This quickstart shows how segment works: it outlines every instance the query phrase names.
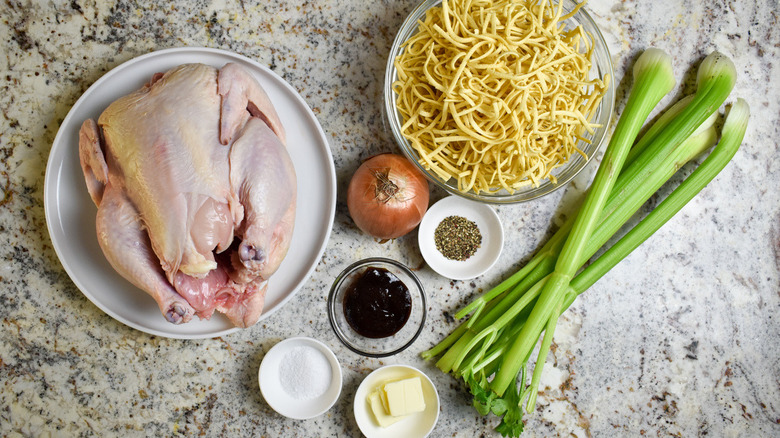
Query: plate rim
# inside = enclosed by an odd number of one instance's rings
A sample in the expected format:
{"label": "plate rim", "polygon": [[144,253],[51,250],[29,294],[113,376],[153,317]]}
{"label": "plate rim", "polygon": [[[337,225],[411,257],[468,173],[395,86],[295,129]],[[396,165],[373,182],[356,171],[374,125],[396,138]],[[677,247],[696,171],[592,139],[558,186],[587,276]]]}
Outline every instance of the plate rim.
{"label": "plate rim", "polygon": [[53,162],[54,148],[63,142],[63,137],[67,135],[65,127],[70,125],[78,109],[98,89],[115,75],[135,64],[166,55],[192,52],[198,55],[210,55],[225,58],[226,62],[238,60],[252,66],[273,77],[278,85],[286,89],[294,99],[305,108],[305,115],[312,120],[316,135],[324,145],[323,152],[330,158],[323,164],[327,167],[328,183],[332,189],[328,194],[328,199],[324,199],[329,211],[322,242],[314,257],[317,262],[313,263],[292,289],[279,302],[275,307],[262,313],[260,320],[268,318],[291,300],[311,277],[327,247],[335,218],[337,199],[337,184],[335,166],[329,142],[319,121],[307,103],[294,87],[283,78],[268,67],[244,55],[218,48],[191,46],[186,46],[155,50],[129,59],[113,67],[90,85],[71,106],[60,124],[50,148],[44,175],[43,205],[48,234],[58,260],[70,279],[81,293],[93,304],[109,316],[127,326],[150,335],[174,339],[208,339],[228,335],[242,330],[237,327],[211,331],[207,330],[188,333],[177,333],[161,331],[130,321],[94,298],[91,293],[86,292],[84,284],[79,280],[69,265],[63,261],[63,252],[62,243],[55,239],[53,216],[61,216],[52,212],[59,206],[52,206],[53,199],[58,193],[58,188],[50,179],[59,175],[64,162]]}

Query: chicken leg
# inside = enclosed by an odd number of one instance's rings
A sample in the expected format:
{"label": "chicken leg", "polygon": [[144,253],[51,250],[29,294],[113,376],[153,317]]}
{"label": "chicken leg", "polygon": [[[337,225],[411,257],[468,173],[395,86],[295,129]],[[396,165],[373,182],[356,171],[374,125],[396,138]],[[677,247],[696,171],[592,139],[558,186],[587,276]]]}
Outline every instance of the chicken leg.
{"label": "chicken leg", "polygon": [[232,145],[230,156],[230,180],[233,190],[238,196],[245,209],[244,221],[238,234],[243,238],[234,257],[233,265],[236,269],[236,281],[243,282],[258,276],[263,279],[267,279],[276,271],[289,248],[293,229],[297,190],[295,170],[285,147],[264,121],[253,117],[246,124],[238,137]]}
{"label": "chicken leg", "polygon": [[191,319],[195,312],[191,305],[180,295],[167,280],[151,247],[147,233],[143,230],[138,213],[123,192],[109,184],[105,188],[96,219],[96,223],[98,242],[107,260],[118,273],[137,287],[145,291],[154,298],[166,320],[175,324],[186,323]]}

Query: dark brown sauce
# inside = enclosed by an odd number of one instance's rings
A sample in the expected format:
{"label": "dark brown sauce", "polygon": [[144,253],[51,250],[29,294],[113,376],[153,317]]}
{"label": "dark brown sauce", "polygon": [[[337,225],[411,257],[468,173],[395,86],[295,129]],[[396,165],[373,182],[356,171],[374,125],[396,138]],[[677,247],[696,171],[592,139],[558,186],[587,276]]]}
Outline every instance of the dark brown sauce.
{"label": "dark brown sauce", "polygon": [[370,338],[382,338],[391,336],[399,331],[410,318],[412,301],[408,287],[396,276],[385,268],[369,267],[352,282],[345,294],[343,303],[345,317],[350,326],[360,335]]}

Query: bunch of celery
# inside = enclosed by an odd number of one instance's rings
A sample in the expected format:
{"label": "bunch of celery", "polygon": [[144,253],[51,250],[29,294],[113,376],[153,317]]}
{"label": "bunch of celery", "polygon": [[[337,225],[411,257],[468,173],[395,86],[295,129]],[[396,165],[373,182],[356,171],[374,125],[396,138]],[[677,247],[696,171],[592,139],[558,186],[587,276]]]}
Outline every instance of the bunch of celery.
{"label": "bunch of celery", "polygon": [[[543,367],[559,316],[583,292],[657,230],[717,175],[733,157],[745,134],[749,112],[746,102],[740,98],[732,105],[722,128],[720,140],[708,156],[683,182],[640,222],[597,258],[583,267],[664,183],[682,166],[709,148],[718,139],[714,123],[719,109],[732,90],[736,77],[735,66],[724,54],[714,52],[704,60],[698,70],[696,92],[671,107],[635,142],[639,132],[654,108],[675,85],[670,57],[659,49],[648,49],[638,58],[633,71],[634,82],[629,97],[592,184],[577,215],[563,225],[522,269],[456,313],[457,318],[470,317],[440,343],[421,355],[428,360],[441,355],[436,364],[438,368],[464,380],[473,396],[473,404],[482,416],[491,412],[503,419],[495,429],[505,436],[519,436],[523,428],[521,405],[527,396],[526,411],[533,410]],[[527,382],[526,365],[541,336],[541,343],[531,379]]]}

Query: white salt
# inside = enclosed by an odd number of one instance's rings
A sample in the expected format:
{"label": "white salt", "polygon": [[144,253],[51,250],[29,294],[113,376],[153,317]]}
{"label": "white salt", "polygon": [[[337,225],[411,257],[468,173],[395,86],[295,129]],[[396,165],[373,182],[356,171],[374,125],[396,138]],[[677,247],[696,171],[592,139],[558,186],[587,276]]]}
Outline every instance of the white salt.
{"label": "white salt", "polygon": [[306,400],[318,397],[326,392],[331,382],[331,366],[326,357],[318,349],[308,346],[297,346],[288,351],[281,361],[279,370],[282,388],[292,397],[299,400]]}

